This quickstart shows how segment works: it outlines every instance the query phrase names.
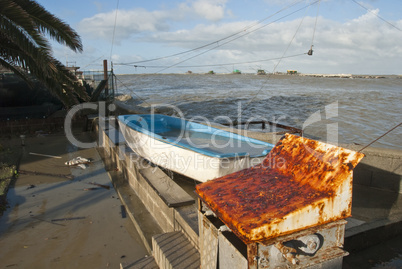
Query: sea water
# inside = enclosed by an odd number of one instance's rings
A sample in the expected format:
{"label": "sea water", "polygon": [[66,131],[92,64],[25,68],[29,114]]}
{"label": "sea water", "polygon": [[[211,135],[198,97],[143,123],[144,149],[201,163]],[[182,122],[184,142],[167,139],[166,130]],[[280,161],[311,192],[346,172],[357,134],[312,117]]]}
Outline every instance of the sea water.
{"label": "sea water", "polygon": [[[337,78],[282,75],[264,75],[244,74],[240,75],[177,74],[159,74],[155,75],[117,75],[117,90],[119,94],[129,94],[134,98],[125,102],[130,105],[140,105],[146,107],[152,107],[159,106],[157,111],[167,114],[181,116],[191,120],[200,120],[205,122],[228,123],[235,121],[267,120],[303,129],[304,135],[334,143],[352,143],[364,146],[380,136],[402,121],[402,78],[398,76],[387,76],[383,78]],[[399,127],[376,142],[371,146],[380,147],[402,149],[402,127]],[[260,130],[260,126],[251,127]]]}

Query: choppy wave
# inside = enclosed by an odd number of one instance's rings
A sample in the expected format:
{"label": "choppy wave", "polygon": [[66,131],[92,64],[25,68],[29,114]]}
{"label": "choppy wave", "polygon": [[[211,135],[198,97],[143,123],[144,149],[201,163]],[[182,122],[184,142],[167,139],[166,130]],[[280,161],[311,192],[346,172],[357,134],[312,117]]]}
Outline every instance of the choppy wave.
{"label": "choppy wave", "polygon": [[[124,101],[127,105],[148,107],[158,105],[159,113],[170,114],[179,114],[171,109],[174,105],[186,118],[201,117],[220,123],[228,118],[233,119],[238,119],[240,114],[243,121],[253,118],[264,119],[304,129],[305,134],[323,139],[336,136],[328,134],[329,127],[337,129],[337,141],[329,142],[367,144],[397,124],[401,121],[402,101],[402,94],[401,79],[396,78],[378,79],[361,79],[317,78],[296,76],[214,75],[128,75],[118,77],[122,84],[118,87],[122,94],[131,95],[133,99]],[[377,142],[373,146],[402,149],[402,128],[398,128]]]}

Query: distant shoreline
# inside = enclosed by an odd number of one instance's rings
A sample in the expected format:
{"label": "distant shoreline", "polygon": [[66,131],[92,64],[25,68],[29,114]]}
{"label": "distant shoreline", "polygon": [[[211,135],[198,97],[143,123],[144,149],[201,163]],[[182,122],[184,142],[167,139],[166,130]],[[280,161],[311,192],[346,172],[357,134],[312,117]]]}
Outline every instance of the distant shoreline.
{"label": "distant shoreline", "polygon": [[345,74],[298,74],[298,76],[318,77],[333,78],[355,78],[374,79],[393,78],[402,78],[402,75],[363,75]]}
{"label": "distant shoreline", "polygon": [[[319,74],[301,73],[293,74],[281,73],[268,73],[264,75],[258,75],[262,77],[267,76],[277,76],[284,77],[282,76],[291,77],[307,77],[328,78],[334,78],[367,79],[380,79],[395,78],[402,79],[402,75],[381,75],[347,74]],[[211,76],[218,75],[216,76],[225,75],[234,75],[238,76],[245,75],[249,76],[250,75],[257,75],[256,73],[244,73],[240,74],[226,73],[216,73],[212,74],[206,73],[159,73],[161,74],[155,73],[143,73],[139,74],[116,74],[122,76],[142,76],[165,75],[186,75],[191,76],[204,75]]]}

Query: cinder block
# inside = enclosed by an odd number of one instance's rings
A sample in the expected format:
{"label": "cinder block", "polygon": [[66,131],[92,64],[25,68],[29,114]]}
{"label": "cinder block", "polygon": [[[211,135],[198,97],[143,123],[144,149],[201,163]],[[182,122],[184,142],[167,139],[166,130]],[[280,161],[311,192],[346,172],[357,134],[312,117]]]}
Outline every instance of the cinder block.
{"label": "cinder block", "polygon": [[[174,230],[173,220],[170,216],[166,215],[166,212],[162,212],[157,209],[159,209],[154,203],[153,214],[157,222],[164,232],[173,232]],[[174,210],[172,209],[171,209],[169,210]]]}
{"label": "cinder block", "polygon": [[199,252],[187,239],[181,232],[172,232],[170,233],[160,234],[152,237],[152,243],[155,260],[160,268],[190,269],[194,268],[200,268],[200,256]]}
{"label": "cinder block", "polygon": [[198,216],[198,211],[196,205],[190,205],[177,208],[174,209],[174,219],[175,221],[174,226],[174,230],[183,232],[183,233],[192,244],[195,247],[199,250],[199,239]]}
{"label": "cinder block", "polygon": [[357,166],[353,172],[353,184],[357,184],[367,186],[371,186],[372,175],[372,171],[367,170],[363,169],[358,169]]}
{"label": "cinder block", "polygon": [[401,187],[402,177],[402,176],[393,174],[392,173],[378,172],[374,172],[373,171],[371,184],[373,188],[374,187],[388,190],[399,193],[402,193]]}
{"label": "cinder block", "polygon": [[130,268],[135,269],[159,269],[159,266],[157,265],[155,260],[153,256],[147,256],[149,257],[145,257],[137,261],[133,264],[130,267]]}

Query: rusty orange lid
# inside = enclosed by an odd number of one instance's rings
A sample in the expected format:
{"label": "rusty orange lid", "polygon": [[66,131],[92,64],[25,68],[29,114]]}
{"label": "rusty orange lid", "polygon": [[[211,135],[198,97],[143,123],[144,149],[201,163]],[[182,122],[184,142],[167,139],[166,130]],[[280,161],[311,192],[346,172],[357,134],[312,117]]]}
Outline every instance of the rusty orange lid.
{"label": "rusty orange lid", "polygon": [[201,199],[241,240],[247,243],[263,241],[281,235],[290,233],[310,227],[319,225],[351,216],[352,182],[352,170],[365,155],[360,153],[321,142],[289,134],[286,134],[277,144],[261,164],[197,185],[196,192]]}

